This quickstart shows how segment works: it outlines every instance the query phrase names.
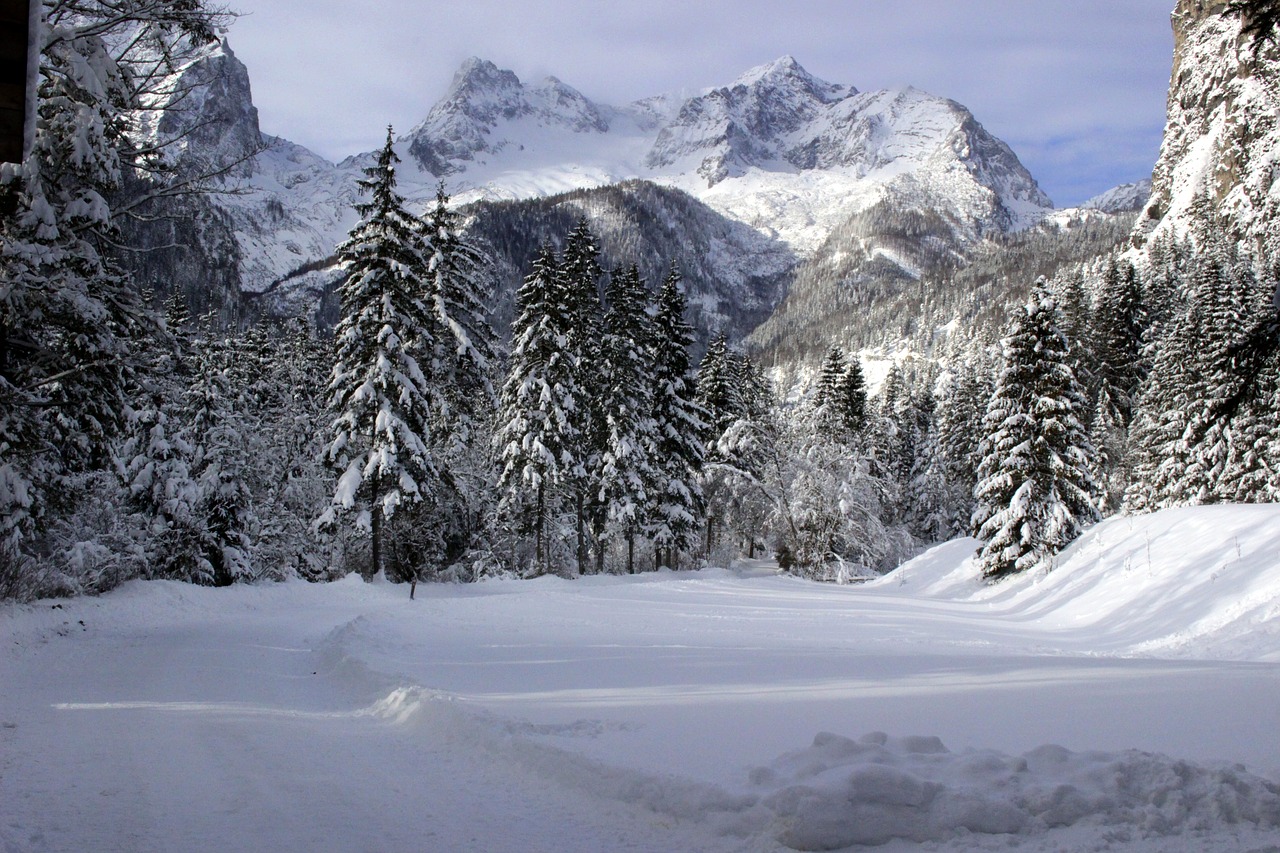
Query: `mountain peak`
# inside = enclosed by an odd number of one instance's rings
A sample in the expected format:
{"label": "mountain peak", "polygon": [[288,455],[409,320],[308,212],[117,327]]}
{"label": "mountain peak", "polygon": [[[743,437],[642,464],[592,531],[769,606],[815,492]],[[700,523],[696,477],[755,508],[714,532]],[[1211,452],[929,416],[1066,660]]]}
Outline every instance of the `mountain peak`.
{"label": "mountain peak", "polygon": [[462,98],[470,98],[481,92],[490,93],[518,91],[522,86],[520,80],[512,71],[499,68],[490,61],[473,56],[463,61],[455,75],[445,97],[446,101]]}
{"label": "mountain peak", "polygon": [[853,87],[833,84],[813,76],[792,55],[785,55],[770,62],[753,67],[739,76],[729,88],[735,88],[740,86],[750,89],[762,86],[770,88],[780,88],[798,90],[827,102],[856,94],[857,90]]}
{"label": "mountain peak", "polygon": [[733,84],[749,86],[761,80],[772,78],[789,76],[810,77],[808,73],[792,55],[785,55],[770,62],[755,66],[742,73]]}

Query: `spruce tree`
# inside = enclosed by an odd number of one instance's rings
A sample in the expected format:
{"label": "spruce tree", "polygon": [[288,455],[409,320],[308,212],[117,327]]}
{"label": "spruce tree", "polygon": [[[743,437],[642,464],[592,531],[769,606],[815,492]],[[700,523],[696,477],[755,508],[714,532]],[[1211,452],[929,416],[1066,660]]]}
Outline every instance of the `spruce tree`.
{"label": "spruce tree", "polygon": [[1058,327],[1058,308],[1043,279],[1036,282],[1029,303],[1015,313],[1003,343],[1003,364],[985,417],[973,521],[974,533],[985,542],[979,553],[984,576],[993,580],[1034,567],[1076,538],[1083,526],[1098,519],[1092,496],[1097,490],[1089,472],[1092,452],[1080,415],[1087,403],[1071,367],[1068,344]]}
{"label": "spruce tree", "polygon": [[385,144],[359,184],[370,199],[355,206],[361,219],[337,252],[347,275],[340,288],[342,317],[335,332],[335,359],[330,386],[334,437],[327,451],[328,462],[340,473],[332,508],[321,520],[330,523],[337,513],[360,507],[355,526],[371,533],[373,573],[384,572],[383,525],[403,503],[436,498],[438,473],[431,450],[430,415],[441,408],[421,359],[431,357],[436,345],[430,338],[433,322],[422,290],[429,273],[420,223],[405,211],[403,198],[397,194],[392,132],[389,127]]}
{"label": "spruce tree", "polygon": [[707,429],[707,412],[697,403],[689,353],[693,338],[692,329],[685,318],[686,302],[681,287],[681,277],[674,263],[658,294],[657,314],[653,321],[651,338],[652,366],[651,381],[654,430],[650,454],[655,468],[655,486],[650,495],[647,534],[659,552],[658,564],[675,565],[678,553],[693,549],[705,506],[700,479],[705,453],[702,437]]}
{"label": "spruce tree", "polygon": [[599,499],[601,462],[607,440],[607,424],[604,410],[607,400],[598,366],[601,362],[603,333],[599,283],[603,275],[597,241],[585,218],[581,218],[566,238],[561,271],[562,299],[568,322],[563,343],[568,364],[572,367],[572,393],[567,413],[576,436],[573,446],[573,463],[565,468],[574,496],[577,570],[579,574],[586,572],[589,548],[588,530],[602,527],[608,510]]}
{"label": "spruce tree", "polygon": [[494,332],[489,322],[486,302],[494,288],[489,258],[462,232],[461,216],[451,209],[442,183],[437,189],[435,203],[422,218],[429,276],[425,283],[434,345],[429,367],[437,408],[432,417],[432,448],[440,473],[441,499],[432,505],[418,504],[400,518],[397,535],[418,567],[428,563],[448,566],[463,557],[468,550],[480,546],[480,516],[492,500],[489,453],[491,422],[498,398],[492,385],[495,365]]}
{"label": "spruce tree", "polygon": [[1146,373],[1142,355],[1145,326],[1141,288],[1137,272],[1130,263],[1112,258],[1108,261],[1096,296],[1092,324],[1093,345],[1098,363],[1099,383],[1105,386],[1118,416],[1118,424],[1125,429],[1130,422],[1138,388]]}
{"label": "spruce tree", "polygon": [[843,350],[838,344],[833,344],[828,350],[820,368],[813,398],[814,408],[819,409],[830,406],[835,402],[838,387],[847,369],[847,361]]}
{"label": "spruce tree", "polygon": [[842,348],[833,344],[823,361],[814,393],[812,403],[824,428],[834,431],[842,441],[851,441],[865,426],[867,398],[861,364],[857,357],[847,358]]}
{"label": "spruce tree", "polygon": [[850,436],[860,434],[865,428],[867,417],[867,406],[868,402],[865,379],[859,357],[855,354],[849,358],[846,369],[836,386],[834,398],[840,414],[840,424],[846,435]]}
{"label": "spruce tree", "polygon": [[[634,574],[634,544],[644,524],[651,493],[657,486],[657,473],[652,455],[655,442],[651,372],[652,367],[650,318],[647,312],[648,294],[636,266],[614,271],[606,288],[607,305],[603,319],[599,384],[603,396],[596,405],[604,420],[605,435],[603,451],[599,461],[599,500],[604,504],[604,525],[620,533],[627,545],[627,571]],[[598,548],[597,559],[602,568],[607,536],[605,529],[597,532]]]}
{"label": "spruce tree", "polygon": [[578,369],[565,346],[570,334],[571,320],[564,301],[561,263],[550,246],[544,246],[533,261],[532,269],[517,294],[517,315],[512,328],[513,338],[507,377],[502,388],[494,442],[502,465],[499,486],[505,492],[508,511],[517,513],[526,508],[532,515],[535,538],[535,570],[540,575],[550,569],[550,549],[546,531],[548,515],[558,510],[559,488],[570,481],[580,464],[577,453],[582,437],[576,411]]}
{"label": "spruce tree", "polygon": [[726,335],[721,332],[712,338],[700,364],[697,375],[698,404],[708,413],[708,432],[707,437],[708,453],[714,456],[716,443],[728,428],[743,412],[742,390],[739,386],[738,368],[729,349]]}
{"label": "spruce tree", "polygon": [[942,384],[942,397],[937,408],[937,447],[950,497],[949,503],[955,510],[952,535],[967,533],[970,528],[969,521],[973,511],[973,498],[981,456],[978,451],[978,443],[991,389],[988,384],[990,373],[980,348],[976,349],[955,364],[950,381]]}
{"label": "spruce tree", "polygon": [[1274,418],[1266,413],[1274,400],[1271,346],[1255,347],[1254,342],[1268,339],[1274,315],[1274,283],[1255,275],[1249,258],[1241,257],[1221,230],[1206,222],[1197,250],[1183,269],[1188,291],[1185,307],[1159,345],[1142,395],[1133,433],[1135,477],[1126,495],[1126,507],[1132,511],[1148,511],[1168,506],[1233,501],[1269,500],[1275,466],[1270,452]]}
{"label": "spruce tree", "polygon": [[487,272],[488,262],[483,253],[461,234],[460,216],[448,207],[449,199],[442,182],[438,187],[434,206],[426,214],[423,224],[428,250],[427,260],[429,276],[427,290],[435,332],[434,340],[436,351],[432,353],[432,375],[441,388],[447,410],[440,419],[442,427],[459,441],[468,441],[476,419],[492,407],[495,397],[491,382],[491,372],[495,359],[493,330],[488,320],[486,298],[494,286]]}

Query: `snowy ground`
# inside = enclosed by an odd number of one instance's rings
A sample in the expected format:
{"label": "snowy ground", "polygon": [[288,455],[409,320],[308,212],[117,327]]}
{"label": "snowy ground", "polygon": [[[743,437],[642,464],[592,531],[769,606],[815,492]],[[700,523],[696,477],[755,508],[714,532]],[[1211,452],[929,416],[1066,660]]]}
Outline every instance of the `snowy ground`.
{"label": "snowy ground", "polygon": [[853,588],[818,585],[776,576],[764,565],[678,574],[428,587],[411,603],[404,587],[347,582],[207,590],[168,583],[132,583],[103,598],[0,607],[0,851],[763,851],[791,849],[992,850],[1280,851],[1280,507],[1189,509],[1105,522],[1065,553],[1055,571],[992,588],[974,580],[968,541],[944,545],[878,582]]}

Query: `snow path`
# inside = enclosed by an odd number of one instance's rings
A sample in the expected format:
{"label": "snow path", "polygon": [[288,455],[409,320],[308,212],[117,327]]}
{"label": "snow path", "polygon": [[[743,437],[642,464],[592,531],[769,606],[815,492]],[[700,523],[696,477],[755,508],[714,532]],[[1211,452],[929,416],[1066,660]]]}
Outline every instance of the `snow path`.
{"label": "snow path", "polygon": [[[583,850],[648,850],[656,833],[682,844],[682,832],[627,804],[565,797],[522,766],[488,750],[475,725],[443,704],[425,701],[415,714],[412,698],[393,692],[381,703],[354,705],[360,686],[350,671],[326,671],[325,654],[312,648],[323,634],[264,605],[192,614],[185,605],[201,592],[165,584],[158,616],[177,604],[174,622],[162,626],[78,623],[81,610],[102,610],[91,601],[65,605],[78,618],[42,637],[19,639],[25,653],[5,656],[2,682],[25,687],[18,695],[7,691],[0,712],[0,839],[9,851],[388,850],[553,850],[563,837],[573,837]],[[688,849],[716,849],[699,838]],[[329,608],[321,606],[306,613],[310,620]],[[133,588],[131,596],[146,596],[153,591]]]}
{"label": "snow path", "polygon": [[[945,545],[874,585],[835,588],[776,576],[767,569],[423,587],[411,603],[403,587],[347,581],[209,590],[162,582],[132,583],[103,598],[0,607],[0,839],[1,851],[398,850],[463,851],[765,851],[799,849],[966,850],[1270,851],[1280,850],[1280,561],[1280,508],[1156,515],[1139,527],[1108,521],[1086,537],[1053,574],[994,589],[973,585],[966,542]],[[1115,571],[1134,547],[1152,555],[1158,568]],[[1179,576],[1187,595],[1177,596],[1164,573]]]}

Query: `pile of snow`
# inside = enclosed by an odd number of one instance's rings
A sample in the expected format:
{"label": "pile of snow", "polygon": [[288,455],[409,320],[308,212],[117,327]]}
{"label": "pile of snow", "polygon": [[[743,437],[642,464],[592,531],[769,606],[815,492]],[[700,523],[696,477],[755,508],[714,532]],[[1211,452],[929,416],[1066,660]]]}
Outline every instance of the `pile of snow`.
{"label": "pile of snow", "polygon": [[781,830],[777,840],[797,850],[833,850],[862,845],[881,845],[892,840],[941,841],[961,834],[1026,835],[1083,824],[1093,829],[1115,827],[1147,839],[1238,824],[1280,828],[1280,785],[1250,774],[1241,766],[1204,767],[1140,751],[1076,753],[1048,744],[1016,757],[985,749],[952,754],[937,737],[891,737],[877,731],[858,740],[821,732],[809,747],[752,772],[752,782],[771,791],[760,800]]}

